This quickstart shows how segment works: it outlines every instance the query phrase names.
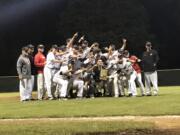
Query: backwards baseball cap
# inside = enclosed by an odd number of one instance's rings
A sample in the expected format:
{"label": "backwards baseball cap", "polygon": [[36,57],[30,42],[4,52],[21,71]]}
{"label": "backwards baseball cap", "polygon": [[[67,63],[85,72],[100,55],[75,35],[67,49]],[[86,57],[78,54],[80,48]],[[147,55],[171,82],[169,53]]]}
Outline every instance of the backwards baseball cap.
{"label": "backwards baseball cap", "polygon": [[29,48],[32,49],[34,48],[34,45],[30,44],[26,46]]}
{"label": "backwards baseball cap", "polygon": [[44,48],[44,45],[40,44],[36,47],[39,48]]}

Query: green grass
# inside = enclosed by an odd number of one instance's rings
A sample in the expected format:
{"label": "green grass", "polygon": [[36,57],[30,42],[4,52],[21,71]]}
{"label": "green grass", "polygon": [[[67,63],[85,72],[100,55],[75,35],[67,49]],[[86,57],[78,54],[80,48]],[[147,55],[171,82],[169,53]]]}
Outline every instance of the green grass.
{"label": "green grass", "polygon": [[108,132],[108,135],[112,133],[125,132],[127,129],[129,133],[130,132],[134,132],[136,131],[138,132],[141,130],[150,130],[154,129],[154,125],[152,123],[138,122],[119,122],[115,121],[107,122],[99,122],[101,121],[95,122],[85,122],[75,121],[77,122],[72,121],[64,122],[60,121],[46,122],[48,121],[40,122],[35,122],[31,121],[25,122],[19,121],[21,122],[16,122],[12,121],[14,122],[8,122],[0,123],[0,134],[5,135],[74,135],[85,134],[83,135],[92,134],[105,133],[107,134]]}
{"label": "green grass", "polygon": [[79,117],[86,116],[84,117],[97,116],[123,116],[127,115],[140,116],[146,116],[169,115],[180,115],[180,87],[160,87],[160,96],[145,97],[127,98],[103,98],[89,99],[79,100],[57,101],[35,101],[23,103],[19,102],[18,93],[0,93],[0,119],[15,118],[44,118],[48,117],[52,118],[67,117]]}

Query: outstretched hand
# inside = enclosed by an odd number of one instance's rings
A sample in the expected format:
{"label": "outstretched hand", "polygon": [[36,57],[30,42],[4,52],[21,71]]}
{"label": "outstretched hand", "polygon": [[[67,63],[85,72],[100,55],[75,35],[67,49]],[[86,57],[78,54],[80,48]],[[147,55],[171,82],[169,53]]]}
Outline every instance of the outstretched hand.
{"label": "outstretched hand", "polygon": [[122,39],[124,44],[125,43],[127,42],[127,39],[124,38]]}

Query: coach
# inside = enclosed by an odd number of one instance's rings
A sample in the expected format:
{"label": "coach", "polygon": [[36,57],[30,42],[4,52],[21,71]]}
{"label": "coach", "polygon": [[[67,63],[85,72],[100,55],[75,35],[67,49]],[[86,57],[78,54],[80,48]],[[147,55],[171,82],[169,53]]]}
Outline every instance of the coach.
{"label": "coach", "polygon": [[159,60],[158,52],[157,51],[152,49],[152,45],[151,42],[146,42],[145,47],[146,47],[146,51],[143,54],[142,60],[142,64],[144,72],[145,81],[146,91],[147,96],[151,96],[152,95],[151,90],[151,82],[154,88],[154,92],[153,92],[155,96],[158,95],[158,77],[156,69],[157,71],[157,64]]}
{"label": "coach", "polygon": [[30,61],[28,57],[28,47],[23,47],[22,49],[22,53],[19,57],[17,63],[17,72],[19,77],[20,83],[19,87],[20,91],[20,100],[23,101],[27,101],[31,99],[31,93],[30,95],[31,87],[31,65]]}

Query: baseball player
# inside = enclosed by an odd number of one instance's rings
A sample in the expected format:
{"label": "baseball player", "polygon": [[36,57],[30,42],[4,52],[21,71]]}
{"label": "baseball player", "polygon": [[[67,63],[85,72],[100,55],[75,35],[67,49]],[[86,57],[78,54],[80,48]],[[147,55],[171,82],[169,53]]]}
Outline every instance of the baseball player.
{"label": "baseball player", "polygon": [[136,97],[137,93],[135,81],[136,77],[136,72],[132,66],[132,64],[129,60],[129,53],[126,49],[124,52],[124,54],[123,65],[122,63],[123,67],[121,71],[123,71],[121,72],[125,74],[128,81],[128,91],[129,97],[134,96],[132,97]]}
{"label": "baseball player", "polygon": [[129,59],[129,60],[132,64],[132,66],[136,72],[137,74],[136,73],[136,78],[137,82],[140,87],[141,91],[141,95],[144,96],[145,96],[145,90],[144,85],[142,81],[142,77],[141,72],[142,72],[140,67],[138,63],[139,62],[141,62],[140,58],[139,60],[135,55],[132,55]]}
{"label": "baseball player", "polygon": [[47,56],[46,60],[46,64],[44,68],[44,73],[45,83],[47,90],[48,98],[49,100],[53,100],[54,98],[54,93],[52,91],[53,82],[52,81],[54,74],[54,70],[55,72],[54,67],[54,63],[61,63],[61,61],[57,60],[55,57],[57,50],[57,45],[53,45]]}
{"label": "baseball player", "polygon": [[78,69],[80,70],[75,71],[73,75],[73,88],[77,88],[78,90],[77,97],[78,99],[82,99],[83,97],[84,82],[82,78],[83,78],[83,69]]}
{"label": "baseball player", "polygon": [[66,96],[67,98],[68,94],[67,96],[68,92],[69,77],[71,76],[71,69],[69,69],[69,54],[66,50],[66,47],[64,46],[62,46],[58,49],[60,49],[59,54],[60,52],[59,56],[61,56],[62,63],[61,64],[60,69],[55,75],[53,79],[53,82],[57,83],[58,87],[57,85],[57,93],[59,94],[58,96],[60,99],[67,100]]}
{"label": "baseball player", "polygon": [[44,74],[44,67],[46,63],[46,59],[43,53],[44,51],[44,45],[40,44],[37,48],[38,52],[35,56],[34,61],[34,65],[36,66],[38,75],[37,76],[37,85],[38,91],[37,89],[38,93],[38,100],[42,100],[44,98],[45,94],[45,87],[44,76],[43,72]]}
{"label": "baseball player", "polygon": [[71,70],[69,70],[67,64],[66,66],[64,65],[62,66],[61,66],[60,70],[56,73],[53,79],[53,81],[59,85],[58,89],[59,91],[59,95],[60,99],[67,100],[67,97],[66,99],[67,95],[68,83],[68,81],[69,83],[68,78],[71,74]]}
{"label": "baseball player", "polygon": [[20,101],[27,101],[31,100],[31,93],[30,93],[32,85],[31,80],[31,65],[30,61],[28,57],[28,47],[23,47],[22,49],[22,53],[18,59],[17,64],[17,71],[19,78],[20,82],[19,86],[20,92]]}

